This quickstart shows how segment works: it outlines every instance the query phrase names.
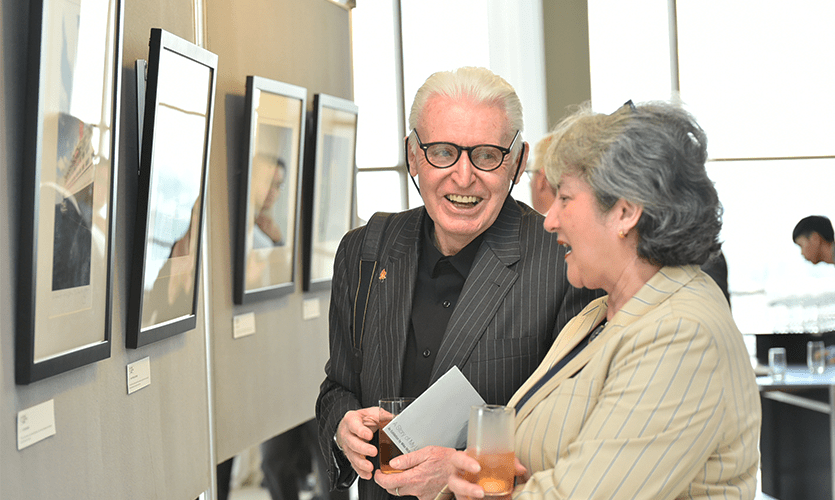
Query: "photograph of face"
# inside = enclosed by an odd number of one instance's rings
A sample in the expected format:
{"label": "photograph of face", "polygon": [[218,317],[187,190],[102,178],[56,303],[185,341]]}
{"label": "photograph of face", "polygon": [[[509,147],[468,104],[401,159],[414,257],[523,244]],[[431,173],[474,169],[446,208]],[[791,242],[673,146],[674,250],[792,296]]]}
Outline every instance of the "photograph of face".
{"label": "photograph of face", "polygon": [[297,170],[287,167],[298,161],[298,127],[294,128],[294,115],[297,121],[301,115],[300,102],[266,92],[259,92],[256,121],[253,125],[255,132],[255,137],[249,176],[249,194],[246,225],[246,255],[245,288],[248,292],[292,281],[295,235]]}
{"label": "photograph of face", "polygon": [[252,249],[259,249],[283,246],[287,244],[290,208],[286,202],[294,196],[288,192],[286,159],[290,153],[288,149],[293,131],[287,127],[260,124],[258,128],[257,146],[256,153],[252,159],[251,188],[252,240]]}

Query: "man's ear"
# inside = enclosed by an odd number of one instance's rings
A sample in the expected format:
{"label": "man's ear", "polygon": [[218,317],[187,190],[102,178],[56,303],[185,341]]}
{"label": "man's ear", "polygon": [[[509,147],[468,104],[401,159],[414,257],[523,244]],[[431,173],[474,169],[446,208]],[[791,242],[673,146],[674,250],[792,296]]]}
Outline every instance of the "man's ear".
{"label": "man's ear", "polygon": [[407,161],[409,174],[413,177],[415,177],[418,175],[417,168],[417,156],[415,152],[415,149],[411,147],[408,134],[405,139],[405,152]]}
{"label": "man's ear", "polygon": [[532,181],[537,191],[544,191],[553,189],[553,188],[548,181],[546,176],[544,170],[541,169],[536,171],[532,177]]}
{"label": "man's ear", "polygon": [[[522,176],[526,169],[530,149],[527,142],[523,142],[522,157],[521,164],[518,171],[515,175],[514,184],[518,184]],[[517,169],[513,168],[514,172]]]}

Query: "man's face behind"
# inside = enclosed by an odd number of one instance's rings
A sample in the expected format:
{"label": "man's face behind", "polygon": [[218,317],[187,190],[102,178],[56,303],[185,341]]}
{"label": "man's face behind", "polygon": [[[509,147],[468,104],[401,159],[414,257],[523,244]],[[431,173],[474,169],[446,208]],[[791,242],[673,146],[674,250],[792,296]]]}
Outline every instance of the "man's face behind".
{"label": "man's face behind", "polygon": [[[458,161],[450,167],[441,169],[429,164],[422,150],[418,148],[415,154],[408,148],[410,173],[418,178],[422,197],[427,210],[435,225],[436,241],[442,253],[449,255],[456,253],[492,225],[499,213],[506,198],[516,166],[511,160],[512,153],[506,156],[502,165],[492,171],[486,172],[474,168],[466,152],[462,151]],[[486,144],[508,148],[516,131],[508,131],[506,113],[499,107],[454,100],[446,97],[433,97],[428,100],[418,124],[417,131],[423,144],[438,142],[448,142],[467,147]],[[524,170],[524,163],[519,174]]]}
{"label": "man's face behind", "polygon": [[818,233],[812,233],[807,236],[799,236],[795,239],[795,243],[799,246],[803,257],[810,262],[814,264],[821,262],[820,251],[822,239]]}

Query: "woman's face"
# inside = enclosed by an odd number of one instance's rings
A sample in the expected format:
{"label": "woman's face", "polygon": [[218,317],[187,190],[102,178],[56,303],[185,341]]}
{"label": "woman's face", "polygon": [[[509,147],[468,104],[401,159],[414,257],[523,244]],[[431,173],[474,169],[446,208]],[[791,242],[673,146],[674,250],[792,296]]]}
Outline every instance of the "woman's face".
{"label": "woman's face", "polygon": [[600,288],[609,291],[616,277],[609,276],[611,269],[611,259],[614,242],[618,237],[611,216],[600,212],[590,184],[576,176],[567,174],[561,178],[555,199],[549,210],[543,226],[547,231],[558,233],[558,242],[566,247],[567,278],[574,287]]}

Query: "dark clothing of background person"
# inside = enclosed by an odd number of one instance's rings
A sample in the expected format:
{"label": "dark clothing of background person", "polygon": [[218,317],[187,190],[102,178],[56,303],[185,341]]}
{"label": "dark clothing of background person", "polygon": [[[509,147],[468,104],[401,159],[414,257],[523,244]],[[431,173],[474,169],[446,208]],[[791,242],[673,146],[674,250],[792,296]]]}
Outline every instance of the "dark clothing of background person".
{"label": "dark clothing of background person", "polygon": [[722,252],[720,252],[712,257],[700,267],[708,275],[715,281],[722,291],[729,304],[730,304],[730,299],[728,285],[728,270],[726,258]]}

